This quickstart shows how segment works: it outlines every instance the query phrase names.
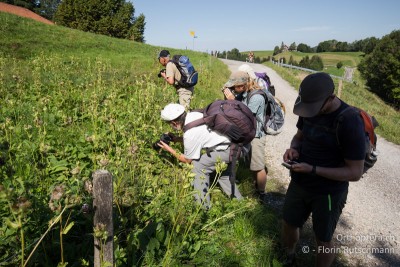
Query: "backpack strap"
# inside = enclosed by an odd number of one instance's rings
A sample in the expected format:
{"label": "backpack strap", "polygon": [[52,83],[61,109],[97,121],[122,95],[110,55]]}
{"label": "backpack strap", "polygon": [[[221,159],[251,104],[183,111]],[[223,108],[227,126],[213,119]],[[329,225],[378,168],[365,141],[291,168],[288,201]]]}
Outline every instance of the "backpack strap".
{"label": "backpack strap", "polygon": [[185,132],[192,128],[205,124],[207,123],[205,122],[204,118],[200,118],[200,119],[195,120],[185,125],[184,124],[183,131],[184,132]]}
{"label": "backpack strap", "polygon": [[336,135],[337,143],[338,144],[340,149],[342,150],[342,146],[341,146],[338,133],[339,131],[339,125],[343,122],[344,118],[344,114],[350,110],[354,110],[354,107],[350,106],[349,106],[344,109],[336,116],[335,121],[336,126],[335,131]]}
{"label": "backpack strap", "polygon": [[230,161],[230,169],[231,167],[229,179],[231,184],[231,199],[235,198],[235,190],[236,170],[236,163],[238,159],[240,156],[243,146],[243,144],[241,143],[232,143],[229,157]]}
{"label": "backpack strap", "polygon": [[[183,132],[185,132],[194,127],[200,126],[201,125],[206,124],[205,120],[204,119],[204,115],[203,116],[203,117],[193,121],[183,126]],[[204,113],[204,109],[195,109],[190,111],[191,112],[198,112],[204,114]]]}
{"label": "backpack strap", "polygon": [[[265,103],[265,113],[264,111],[265,118],[265,122],[268,122],[270,118],[271,110],[267,94],[263,90],[259,89],[260,90],[253,90],[248,93],[247,100],[246,102],[248,106],[251,97],[257,94],[261,95],[264,97]],[[261,123],[262,127],[264,132],[267,133],[266,123],[264,124],[262,120],[255,113],[255,117],[258,122]]]}

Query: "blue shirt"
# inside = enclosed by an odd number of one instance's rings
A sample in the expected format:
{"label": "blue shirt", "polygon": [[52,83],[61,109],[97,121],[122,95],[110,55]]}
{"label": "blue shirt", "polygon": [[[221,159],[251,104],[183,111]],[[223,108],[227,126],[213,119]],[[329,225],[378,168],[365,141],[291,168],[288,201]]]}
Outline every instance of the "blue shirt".
{"label": "blue shirt", "polygon": [[265,103],[265,99],[262,95],[258,94],[256,94],[252,96],[247,105],[247,98],[248,92],[244,92],[242,95],[242,101],[252,112],[256,117],[257,119],[257,128],[255,137],[261,137],[267,134],[263,131],[262,123],[260,122],[263,122],[265,118],[265,107],[266,109]]}

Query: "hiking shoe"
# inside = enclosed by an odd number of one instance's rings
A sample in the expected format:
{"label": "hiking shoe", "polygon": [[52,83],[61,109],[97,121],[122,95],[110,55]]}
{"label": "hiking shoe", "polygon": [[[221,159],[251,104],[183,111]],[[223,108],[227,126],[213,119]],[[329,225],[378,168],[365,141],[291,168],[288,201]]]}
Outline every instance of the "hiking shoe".
{"label": "hiking shoe", "polygon": [[269,205],[270,201],[271,203],[271,198],[269,194],[265,193],[258,193],[258,202],[259,200],[260,204],[265,205]]}

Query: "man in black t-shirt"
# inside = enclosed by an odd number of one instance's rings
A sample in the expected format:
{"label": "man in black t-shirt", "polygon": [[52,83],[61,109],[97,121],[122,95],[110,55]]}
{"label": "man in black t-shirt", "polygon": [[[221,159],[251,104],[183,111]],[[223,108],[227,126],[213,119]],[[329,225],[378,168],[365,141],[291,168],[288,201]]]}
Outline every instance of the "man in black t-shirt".
{"label": "man in black t-shirt", "polygon": [[336,251],[333,247],[332,238],[336,225],[346,201],[349,181],[358,181],[363,173],[365,150],[365,138],[363,122],[357,112],[351,110],[341,113],[349,106],[334,95],[334,84],[332,79],[328,74],[320,72],[308,75],[302,82],[299,89],[299,95],[295,103],[293,112],[299,116],[297,124],[298,129],[291,142],[290,147],[283,155],[284,162],[296,161],[290,166],[291,180],[286,195],[283,211],[283,242],[287,255],[287,262],[294,261],[296,243],[299,239],[299,230],[312,213],[313,229],[317,244],[317,253],[316,266],[330,266],[334,260]]}

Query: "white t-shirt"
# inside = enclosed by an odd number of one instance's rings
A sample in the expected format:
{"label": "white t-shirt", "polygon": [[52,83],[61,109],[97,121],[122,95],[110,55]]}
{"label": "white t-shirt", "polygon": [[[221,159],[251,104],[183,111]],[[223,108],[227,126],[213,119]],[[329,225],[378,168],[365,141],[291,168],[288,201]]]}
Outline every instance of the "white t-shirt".
{"label": "white t-shirt", "polygon": [[[184,151],[184,155],[187,159],[191,159],[195,160],[200,158],[201,154],[201,150],[204,148],[209,148],[214,147],[222,143],[230,143],[229,138],[214,131],[211,131],[205,124],[200,126],[194,127],[186,131],[183,136]],[[186,116],[185,125],[195,120],[202,118],[203,114],[199,112],[189,112]],[[228,147],[228,145],[221,145],[214,149],[219,150],[226,150]]]}

